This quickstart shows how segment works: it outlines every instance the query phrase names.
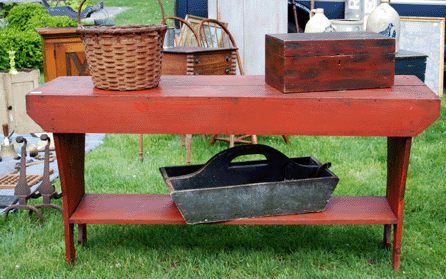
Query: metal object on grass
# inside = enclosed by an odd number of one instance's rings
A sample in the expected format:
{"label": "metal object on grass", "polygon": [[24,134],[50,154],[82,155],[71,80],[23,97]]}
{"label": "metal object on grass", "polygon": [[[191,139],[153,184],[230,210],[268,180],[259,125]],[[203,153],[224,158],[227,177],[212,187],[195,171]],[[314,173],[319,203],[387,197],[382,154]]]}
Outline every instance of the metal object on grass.
{"label": "metal object on grass", "polygon": [[[48,142],[45,146],[44,169],[43,180],[39,188],[39,192],[43,199],[43,203],[34,206],[37,208],[53,208],[58,210],[63,214],[63,209],[59,206],[51,203],[51,199],[58,199],[62,197],[62,192],[55,192],[55,186],[51,183],[49,178],[50,174],[49,166],[50,160],[50,137],[44,133],[40,138],[40,139]],[[29,215],[33,214],[30,210]]]}
{"label": "metal object on grass", "polygon": [[21,155],[20,174],[19,181],[15,188],[14,195],[19,197],[19,204],[9,206],[5,212],[5,221],[8,217],[9,210],[16,209],[27,209],[33,212],[35,212],[39,219],[42,228],[43,226],[43,219],[39,211],[36,207],[27,204],[27,200],[31,198],[36,198],[40,197],[40,194],[31,191],[26,178],[26,152],[27,140],[21,136],[16,138],[17,143],[24,143],[21,149]]}

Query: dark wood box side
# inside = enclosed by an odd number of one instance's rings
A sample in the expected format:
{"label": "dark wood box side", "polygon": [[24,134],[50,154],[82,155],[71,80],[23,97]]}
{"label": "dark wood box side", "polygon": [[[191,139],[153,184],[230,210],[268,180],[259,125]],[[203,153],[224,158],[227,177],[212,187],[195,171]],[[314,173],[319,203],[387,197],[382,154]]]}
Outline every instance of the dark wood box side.
{"label": "dark wood box side", "polygon": [[338,90],[376,88],[383,88],[393,86],[395,69],[395,63],[391,56],[385,53],[373,52],[354,55],[323,56],[307,57],[289,57],[285,58],[284,71],[284,88],[283,92],[302,92],[315,91]]}
{"label": "dark wood box side", "polygon": [[265,82],[269,85],[273,87],[282,92],[284,91],[284,75],[285,77],[284,69],[285,63],[283,53],[283,42],[276,38],[272,36],[266,35],[265,52]]}

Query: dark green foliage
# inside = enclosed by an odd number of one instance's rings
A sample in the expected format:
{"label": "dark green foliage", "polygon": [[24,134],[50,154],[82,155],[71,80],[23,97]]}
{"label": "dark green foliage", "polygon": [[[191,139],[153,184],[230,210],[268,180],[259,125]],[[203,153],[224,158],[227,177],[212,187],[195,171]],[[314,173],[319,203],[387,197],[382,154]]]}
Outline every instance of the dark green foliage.
{"label": "dark green foliage", "polygon": [[0,11],[0,18],[6,18],[8,16],[9,12],[13,7],[18,5],[18,3],[13,3],[9,4],[4,4],[3,9],[4,10]]}
{"label": "dark green foliage", "polygon": [[0,70],[4,70],[9,69],[9,58],[8,51],[12,50],[16,51],[15,56],[16,68],[20,69],[27,68],[38,68],[42,69],[42,61],[43,61],[40,35],[33,30],[28,30],[22,31],[15,29],[5,29],[0,32],[0,41],[2,42],[0,45]]}
{"label": "dark green foliage", "polygon": [[12,50],[15,51],[15,61],[17,69],[28,68],[36,68],[43,69],[43,61],[41,39],[40,35],[35,30],[35,28],[50,27],[58,27],[77,26],[77,22],[65,16],[50,16],[42,5],[31,3],[25,3],[13,6],[8,11],[6,19],[8,26],[4,30],[0,30],[0,70],[5,70],[9,69],[9,60],[8,51]]}
{"label": "dark green foliage", "polygon": [[28,25],[29,20],[33,17],[40,17],[46,13],[47,13],[45,9],[42,5],[38,4],[28,3],[18,5],[14,6],[9,12],[8,16],[6,17],[6,21],[8,24],[8,28],[12,29],[25,30],[30,28],[29,23]]}

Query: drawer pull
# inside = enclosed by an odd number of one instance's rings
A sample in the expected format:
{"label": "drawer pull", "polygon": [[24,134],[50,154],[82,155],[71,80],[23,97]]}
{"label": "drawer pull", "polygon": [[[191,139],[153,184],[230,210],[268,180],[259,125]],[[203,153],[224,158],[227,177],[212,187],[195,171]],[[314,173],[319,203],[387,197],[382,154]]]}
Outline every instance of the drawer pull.
{"label": "drawer pull", "polygon": [[196,64],[200,64],[201,63],[200,59],[196,59],[195,62]]}
{"label": "drawer pull", "polygon": [[225,73],[228,74],[232,73],[231,72],[231,70],[229,69],[225,69]]}
{"label": "drawer pull", "polygon": [[226,59],[226,61],[230,61],[231,59],[231,57],[227,56]]}

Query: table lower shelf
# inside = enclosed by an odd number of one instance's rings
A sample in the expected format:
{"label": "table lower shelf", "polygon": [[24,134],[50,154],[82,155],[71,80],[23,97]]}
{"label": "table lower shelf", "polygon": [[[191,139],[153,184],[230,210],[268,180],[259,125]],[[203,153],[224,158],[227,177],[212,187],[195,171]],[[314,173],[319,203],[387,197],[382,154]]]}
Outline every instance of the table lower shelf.
{"label": "table lower shelf", "polygon": [[[143,194],[85,194],[74,212],[69,219],[69,223],[82,224],[186,224],[182,216],[177,207],[169,195]],[[376,196],[333,196],[328,203],[326,208],[323,212],[280,216],[276,216],[252,218],[234,220],[217,223],[220,224],[230,224],[239,225],[243,224],[262,225],[308,224],[397,224],[397,218],[392,211],[386,197]]]}

